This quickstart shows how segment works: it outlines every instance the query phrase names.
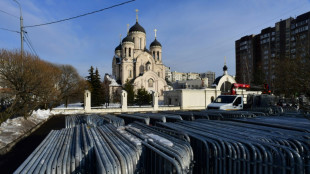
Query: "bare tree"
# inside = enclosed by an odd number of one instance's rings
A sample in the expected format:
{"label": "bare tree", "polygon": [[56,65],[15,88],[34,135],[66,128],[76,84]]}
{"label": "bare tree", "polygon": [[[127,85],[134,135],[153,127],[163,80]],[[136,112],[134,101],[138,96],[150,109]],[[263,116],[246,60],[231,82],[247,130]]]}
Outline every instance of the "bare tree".
{"label": "bare tree", "polygon": [[[66,108],[68,105],[68,103],[70,98],[74,98],[76,95],[83,94],[83,86],[85,86],[82,81],[84,81],[79,75],[77,71],[73,66],[69,65],[60,65],[59,68],[61,71],[60,79],[59,80],[58,87],[60,91],[60,94],[59,99],[64,100]],[[81,88],[82,86],[82,90]]]}
{"label": "bare tree", "polygon": [[37,57],[25,51],[21,57],[20,51],[9,51],[2,49],[0,52],[0,67],[1,87],[7,89],[7,90],[0,92],[5,92],[6,96],[7,97],[3,99],[7,102],[7,107],[0,115],[2,121],[14,115],[21,115],[27,118],[31,113],[35,109],[43,105],[46,105],[56,100],[55,96],[58,96],[58,91],[55,85],[61,72],[57,67],[51,64],[41,60]]}

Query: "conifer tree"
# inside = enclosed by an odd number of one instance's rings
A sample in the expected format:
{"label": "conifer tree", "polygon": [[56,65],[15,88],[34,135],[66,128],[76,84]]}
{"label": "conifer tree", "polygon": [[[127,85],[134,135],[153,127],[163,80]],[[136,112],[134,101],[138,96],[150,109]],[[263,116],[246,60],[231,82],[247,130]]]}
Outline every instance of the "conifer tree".
{"label": "conifer tree", "polygon": [[87,80],[89,83],[89,85],[91,93],[91,105],[94,106],[100,106],[104,103],[103,98],[103,91],[100,79],[100,76],[97,67],[94,74],[94,69],[91,65],[91,68],[89,70],[89,76],[87,76]]}
{"label": "conifer tree", "polygon": [[134,103],[134,86],[130,83],[128,79],[127,80],[124,86],[124,89],[127,93],[127,101],[128,105],[133,105]]}
{"label": "conifer tree", "polygon": [[147,105],[151,104],[152,99],[152,95],[148,93],[145,89],[146,88],[141,87],[143,88],[138,89],[137,92],[135,99],[135,103],[140,106],[143,105]]}

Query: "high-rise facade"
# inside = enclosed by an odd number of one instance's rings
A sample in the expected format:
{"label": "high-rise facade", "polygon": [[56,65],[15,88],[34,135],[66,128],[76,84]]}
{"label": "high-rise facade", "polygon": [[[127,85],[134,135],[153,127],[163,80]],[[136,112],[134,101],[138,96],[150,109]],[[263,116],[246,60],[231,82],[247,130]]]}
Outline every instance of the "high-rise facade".
{"label": "high-rise facade", "polygon": [[310,58],[310,33],[309,29],[310,19],[310,11],[294,18],[289,18],[285,20],[281,20],[274,25],[276,26],[262,29],[260,34],[254,35],[249,35],[241,38],[235,42],[236,56],[236,81],[239,83],[252,83],[257,84],[268,83],[272,89],[276,76],[275,72],[277,64],[277,60],[281,61],[282,59],[289,58],[293,59],[298,58]]}
{"label": "high-rise facade", "polygon": [[259,40],[259,36],[252,35],[248,35],[243,37],[235,42],[236,62],[236,81],[239,83],[249,83],[253,81],[254,77],[255,67],[260,65],[256,64],[258,63],[257,59],[259,58],[258,53],[259,55],[259,50],[258,44]]}
{"label": "high-rise facade", "polygon": [[291,26],[291,35],[292,33],[291,39],[291,43],[292,47],[291,50],[291,54],[292,58],[298,58],[296,57],[302,58],[309,57],[310,49],[310,35],[309,31],[310,17],[310,12],[303,14],[296,17],[297,18],[293,20]]}
{"label": "high-rise facade", "polygon": [[275,32],[275,27],[269,27],[262,30],[261,29],[260,37],[260,41],[259,43],[261,63],[262,71],[264,75],[263,79],[262,79],[264,83],[266,83],[271,84],[273,79],[274,79],[275,61],[276,55],[276,44],[275,39],[276,41]]}

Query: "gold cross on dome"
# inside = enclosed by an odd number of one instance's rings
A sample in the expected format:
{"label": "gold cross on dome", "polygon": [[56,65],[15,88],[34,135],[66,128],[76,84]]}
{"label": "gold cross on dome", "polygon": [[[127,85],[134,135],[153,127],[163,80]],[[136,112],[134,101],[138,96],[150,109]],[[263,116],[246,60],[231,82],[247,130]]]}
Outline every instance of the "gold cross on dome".
{"label": "gold cross on dome", "polygon": [[138,22],[138,11],[140,10],[136,9],[135,12],[136,10],[136,22]]}
{"label": "gold cross on dome", "polygon": [[129,32],[129,24],[127,24],[127,35]]}
{"label": "gold cross on dome", "polygon": [[122,39],[122,34],[120,34],[120,43]]}
{"label": "gold cross on dome", "polygon": [[155,40],[157,36],[157,34],[156,36],[157,30],[158,29],[154,29],[155,35]]}

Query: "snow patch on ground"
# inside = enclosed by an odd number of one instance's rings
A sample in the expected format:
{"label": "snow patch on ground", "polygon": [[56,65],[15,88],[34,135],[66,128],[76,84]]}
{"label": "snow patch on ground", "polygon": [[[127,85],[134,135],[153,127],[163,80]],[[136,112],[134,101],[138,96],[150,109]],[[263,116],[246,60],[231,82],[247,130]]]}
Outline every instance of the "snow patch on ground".
{"label": "snow patch on ground", "polygon": [[43,121],[47,120],[50,116],[57,114],[57,112],[48,110],[42,110],[38,110],[33,112],[31,116],[26,119],[23,118],[25,117],[18,117],[13,119],[9,119],[5,122],[1,123],[0,128],[0,149],[12,142],[21,136],[26,133],[31,129]]}
{"label": "snow patch on ground", "polygon": [[[75,103],[71,104],[68,104],[68,107],[64,107],[66,106],[63,104],[54,108],[55,109],[70,109],[68,110],[77,109],[84,109],[83,107],[83,103]],[[102,106],[92,107],[90,108],[94,109],[98,109],[111,108],[120,108],[121,106],[121,104],[119,103],[111,103],[107,104],[102,104]]]}
{"label": "snow patch on ground", "polygon": [[[72,109],[83,108],[82,104],[83,106],[83,103],[74,103],[72,104],[68,104],[68,107],[66,107]],[[63,105],[62,103],[62,105],[56,107],[56,109],[62,109],[66,108],[64,103]]]}

